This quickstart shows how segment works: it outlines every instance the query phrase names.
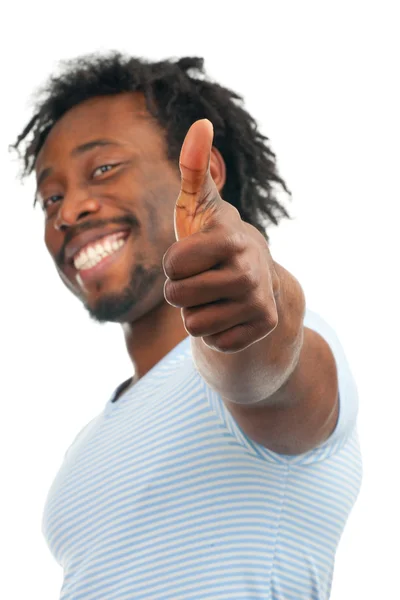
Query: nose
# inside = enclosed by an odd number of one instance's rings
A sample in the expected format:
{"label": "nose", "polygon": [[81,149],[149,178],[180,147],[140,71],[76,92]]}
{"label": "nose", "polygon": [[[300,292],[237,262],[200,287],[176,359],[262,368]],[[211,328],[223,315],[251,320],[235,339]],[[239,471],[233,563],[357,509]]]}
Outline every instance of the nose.
{"label": "nose", "polygon": [[65,195],[62,201],[56,218],[54,222],[55,229],[59,231],[65,231],[69,228],[77,224],[86,218],[99,212],[101,206],[99,200],[88,194],[87,191],[71,191]]}

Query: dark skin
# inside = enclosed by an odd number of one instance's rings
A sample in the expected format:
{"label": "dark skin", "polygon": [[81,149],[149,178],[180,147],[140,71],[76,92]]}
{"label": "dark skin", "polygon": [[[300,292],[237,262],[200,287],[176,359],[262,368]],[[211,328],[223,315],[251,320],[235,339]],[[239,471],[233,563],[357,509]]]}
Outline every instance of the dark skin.
{"label": "dark skin", "polygon": [[[241,220],[237,210],[221,198],[225,177],[225,165],[218,151],[212,147],[212,127],[208,121],[199,121],[192,126],[183,145],[180,162],[181,178],[178,169],[168,161],[162,131],[147,112],[140,94],[124,94],[119,96],[92,99],[72,109],[54,126],[37,160],[38,195],[46,213],[46,244],[66,285],[94,312],[110,298],[119,298],[130,285],[130,306],[119,303],[120,313],[114,319],[122,324],[137,380],[147,372],[170,350],[189,333],[196,366],[204,378],[222,397],[240,426],[254,440],[275,451],[289,454],[305,452],[324,441],[334,429],[338,415],[336,366],[328,345],[317,333],[303,327],[304,295],[296,279],[272,259],[266,241],[256,229]],[[77,270],[68,256],[88,241],[84,234],[100,236],[117,232],[125,239],[124,247],[87,274]]]}
{"label": "dark skin", "polygon": [[[92,309],[103,295],[113,293],[117,294],[125,288],[134,265],[141,262],[146,270],[158,269],[155,279],[143,291],[129,312],[121,317],[129,354],[132,360],[137,378],[141,377],[169,351],[187,335],[179,311],[165,302],[163,292],[165,277],[162,267],[162,259],[165,252],[175,240],[172,222],[174,206],[180,187],[179,171],[166,160],[161,131],[145,110],[141,96],[122,95],[114,97],[93,99],[70,111],[53,128],[38,158],[36,171],[39,181],[43,172],[45,176],[37,187],[40,204],[46,203],[45,244],[55,261],[67,239],[79,236],[84,225],[134,215],[141,229],[132,231],[118,260],[97,279],[87,282],[82,282],[77,271],[72,264],[62,261],[56,264],[59,275],[70,290]],[[73,156],[74,149],[94,139],[114,141],[117,145],[100,145]],[[109,164],[116,165],[110,171],[93,175],[94,169]],[[100,233],[106,233],[120,227],[107,225],[96,228]],[[53,171],[46,177],[46,171],[49,167]]]}

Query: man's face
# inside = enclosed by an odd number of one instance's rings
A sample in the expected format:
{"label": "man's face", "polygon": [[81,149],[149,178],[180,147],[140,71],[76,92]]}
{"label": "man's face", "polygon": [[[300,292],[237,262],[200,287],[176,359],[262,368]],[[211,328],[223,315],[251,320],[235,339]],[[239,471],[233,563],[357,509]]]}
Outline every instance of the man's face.
{"label": "man's face", "polygon": [[46,215],[45,242],[63,281],[72,292],[81,299],[93,317],[100,321],[133,322],[164,301],[163,294],[164,273],[162,267],[162,256],[174,240],[173,213],[180,186],[179,171],[166,159],[166,147],[162,132],[146,110],[143,97],[139,94],[122,94],[117,96],[94,98],[74,107],[59,120],[51,131],[37,159],[36,170],[38,197]]}

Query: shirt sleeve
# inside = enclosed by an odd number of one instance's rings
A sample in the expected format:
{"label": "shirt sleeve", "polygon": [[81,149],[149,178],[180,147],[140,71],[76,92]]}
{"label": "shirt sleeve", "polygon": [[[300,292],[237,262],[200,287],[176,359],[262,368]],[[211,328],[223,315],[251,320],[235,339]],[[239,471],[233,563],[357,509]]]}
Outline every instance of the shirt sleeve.
{"label": "shirt sleeve", "polygon": [[324,458],[335,453],[339,450],[352,438],[356,435],[356,428],[359,405],[359,399],[357,386],[348,361],[343,348],[334,330],[323,318],[313,311],[307,308],[304,319],[304,326],[317,332],[328,344],[333,354],[337,368],[338,376],[339,400],[339,411],[338,420],[335,429],[328,439],[320,445],[307,453],[303,457],[304,461],[307,462]]}
{"label": "shirt sleeve", "polygon": [[336,454],[345,446],[358,448],[358,436],[356,426],[358,411],[358,390],[343,348],[336,334],[326,321],[313,311],[306,309],[304,320],[304,326],[316,331],[327,342],[331,349],[337,366],[339,394],[339,411],[338,420],[334,431],[325,442],[305,453],[298,455],[282,455],[264,447],[250,439],[240,428],[225,405],[221,397],[209,388],[207,392],[210,406],[217,415],[221,423],[246,450],[270,462],[281,463],[286,465],[291,464],[305,465],[323,461]]}
{"label": "shirt sleeve", "polygon": [[304,320],[304,326],[315,331],[324,338],[330,347],[336,363],[338,373],[339,395],[339,415],[336,427],[329,439],[332,443],[339,438],[348,436],[355,427],[358,413],[359,400],[357,387],[346,356],[343,348],[334,330],[316,313],[307,308]]}

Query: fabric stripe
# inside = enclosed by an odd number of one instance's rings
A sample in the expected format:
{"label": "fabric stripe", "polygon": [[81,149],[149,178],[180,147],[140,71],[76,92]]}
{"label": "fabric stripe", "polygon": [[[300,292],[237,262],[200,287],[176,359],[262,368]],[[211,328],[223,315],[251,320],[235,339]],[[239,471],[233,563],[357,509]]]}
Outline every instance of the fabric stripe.
{"label": "fabric stripe", "polygon": [[65,571],[60,600],[145,600],[327,600],[330,592],[336,548],[361,486],[362,466],[356,424],[358,404],[357,391],[342,349],[334,333],[319,316],[307,310],[305,324],[324,335],[334,352],[339,374],[340,413],[337,427],[329,440],[306,454],[292,457],[277,454],[253,442],[240,429],[218,395],[202,380],[192,361],[189,339],[184,341],[116,402],[109,401],[104,410],[80,432],[67,452],[46,500],[42,528],[51,551]]}

